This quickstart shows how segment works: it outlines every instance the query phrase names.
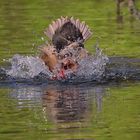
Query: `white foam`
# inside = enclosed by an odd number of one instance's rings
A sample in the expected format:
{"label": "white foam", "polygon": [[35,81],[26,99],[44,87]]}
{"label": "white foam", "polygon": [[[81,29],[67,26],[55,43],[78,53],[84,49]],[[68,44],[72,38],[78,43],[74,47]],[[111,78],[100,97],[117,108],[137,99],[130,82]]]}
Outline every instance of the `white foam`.
{"label": "white foam", "polygon": [[94,77],[99,78],[102,76],[105,70],[105,67],[108,61],[108,57],[101,53],[103,52],[97,48],[96,51],[95,56],[88,56],[85,58],[79,61],[79,65],[80,65],[76,75],[80,77],[83,76],[87,79],[88,79],[94,76]]}
{"label": "white foam", "polygon": [[13,56],[9,61],[11,64],[11,68],[5,72],[7,73],[7,74],[13,77],[18,78],[16,77],[21,78],[28,78],[26,79],[32,78],[40,74],[41,72],[44,73],[50,77],[52,76],[52,74],[49,70],[47,66],[46,67],[42,60],[37,57],[29,56],[22,56],[17,54]]}
{"label": "white foam", "polygon": [[[22,56],[17,54],[13,56],[9,61],[11,64],[11,66],[9,70],[6,70],[6,73],[12,77],[17,78],[27,78],[25,79],[33,78],[41,73],[42,73],[48,76],[48,78],[51,78],[53,75],[49,70],[47,66],[44,63],[39,57],[27,56]],[[101,77],[105,71],[105,67],[108,61],[108,57],[102,54],[102,51],[97,48],[94,56],[88,56],[78,61],[79,65],[79,67],[77,71],[74,76],[74,78],[77,78],[81,77],[82,78],[88,79],[95,78],[97,79]],[[71,78],[73,78],[72,75],[73,77],[72,71],[66,69],[65,74],[68,79]]]}

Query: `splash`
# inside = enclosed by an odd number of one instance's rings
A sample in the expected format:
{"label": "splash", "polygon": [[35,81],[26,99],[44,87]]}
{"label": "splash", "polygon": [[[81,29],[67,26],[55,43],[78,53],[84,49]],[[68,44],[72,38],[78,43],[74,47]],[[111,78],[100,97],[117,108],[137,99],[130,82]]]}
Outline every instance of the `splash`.
{"label": "splash", "polygon": [[108,57],[103,54],[102,52],[103,51],[98,48],[96,48],[96,51],[94,56],[88,56],[85,58],[79,61],[79,65],[80,65],[78,70],[76,74],[79,77],[83,77],[85,79],[93,79],[93,78],[98,80],[101,79],[105,71],[105,67],[106,65],[109,61]]}
{"label": "splash", "polygon": [[102,79],[105,72],[105,69],[106,65],[109,61],[108,57],[104,55],[100,49],[96,46],[94,47],[96,47],[96,51],[94,55],[95,56],[89,55],[87,55],[87,56],[83,58],[78,60],[78,64],[79,64],[77,71],[74,73],[71,72],[71,70],[65,70],[65,75],[67,78],[68,79],[80,79],[82,78],[84,80],[91,80],[91,79],[99,81],[101,79]]}
{"label": "splash", "polygon": [[[109,59],[104,55],[102,54],[101,50],[96,50],[95,56],[91,56],[81,60],[79,62],[80,65],[77,72],[73,74],[72,73],[71,71],[66,71],[65,73],[67,76],[67,80],[63,79],[60,79],[60,81],[68,83],[77,84],[82,82],[88,82],[92,81],[92,83],[100,83],[114,81],[131,80],[140,80],[140,59],[138,58],[134,58],[114,57],[110,57]],[[9,69],[7,68],[0,68],[0,84],[12,83],[15,81],[21,83],[28,83],[32,84],[49,83],[57,84],[57,80],[53,81],[49,80],[52,75],[53,75],[44,64],[38,57],[27,56],[15,55],[10,60],[11,65]],[[26,65],[26,69],[24,68]]]}
{"label": "splash", "polygon": [[47,75],[49,77],[53,76],[52,75],[52,74],[49,70],[47,66],[46,67],[42,60],[37,57],[29,56],[22,56],[17,54],[15,55],[10,59],[9,60],[10,64],[11,62],[11,68],[8,70],[6,70],[7,75],[8,75],[15,78],[27,78],[25,79],[33,78],[41,73],[43,73]]}
{"label": "splash", "polygon": [[[50,72],[48,68],[44,63],[39,57],[27,56],[22,56],[17,54],[13,56],[9,61],[11,65],[10,69],[6,70],[6,74],[12,77],[17,78],[23,78],[28,79],[33,78],[41,73],[45,74],[45,77],[46,75],[48,79],[51,79],[53,77],[53,73]],[[103,75],[105,71],[105,67],[108,61],[108,57],[104,55],[100,49],[96,47],[96,51],[94,56],[88,56],[78,61],[79,65],[77,72],[73,73],[72,71],[68,70],[65,71],[66,80],[67,79],[75,79],[79,78],[88,79],[100,79]],[[58,80],[63,80],[60,78],[58,78]]]}

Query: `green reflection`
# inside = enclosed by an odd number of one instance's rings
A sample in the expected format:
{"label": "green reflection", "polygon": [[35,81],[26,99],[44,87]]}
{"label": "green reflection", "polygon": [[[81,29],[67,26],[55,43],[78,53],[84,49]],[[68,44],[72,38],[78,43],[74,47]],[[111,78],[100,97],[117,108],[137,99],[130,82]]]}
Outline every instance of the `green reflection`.
{"label": "green reflection", "polygon": [[57,139],[95,139],[99,140],[110,139],[119,139],[138,140],[140,132],[140,122],[139,120],[140,116],[139,104],[140,100],[139,95],[140,87],[140,83],[129,83],[125,84],[114,85],[89,87],[87,86],[58,86],[56,87],[54,86],[43,88],[36,86],[16,87],[12,89],[8,89],[2,88],[0,90],[1,95],[0,118],[0,122],[1,126],[0,131],[0,138],[3,139],[19,139],[17,138],[26,139],[48,139],[52,140]]}

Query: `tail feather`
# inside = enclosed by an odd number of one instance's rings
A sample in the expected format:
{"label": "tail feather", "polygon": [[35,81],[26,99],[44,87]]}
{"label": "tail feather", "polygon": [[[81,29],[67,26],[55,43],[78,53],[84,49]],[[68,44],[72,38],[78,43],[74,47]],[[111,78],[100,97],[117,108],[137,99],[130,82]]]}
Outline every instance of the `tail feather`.
{"label": "tail feather", "polygon": [[45,35],[49,37],[48,38],[52,40],[53,37],[56,31],[64,25],[65,23],[70,22],[78,28],[82,34],[83,37],[85,41],[90,38],[90,37],[92,34],[92,33],[87,25],[82,21],[81,23],[79,19],[75,19],[72,17],[70,18],[66,17],[62,17],[60,18],[59,18],[55,21],[52,22],[52,24],[50,24],[48,28],[44,31]]}
{"label": "tail feather", "polygon": [[44,33],[47,37],[48,35],[48,38],[52,38],[52,34],[49,29],[47,30],[45,30]]}
{"label": "tail feather", "polygon": [[50,24],[49,27],[49,29],[52,35],[55,33],[54,27]]}
{"label": "tail feather", "polygon": [[84,21],[81,23],[80,30],[82,33],[85,26],[85,22]]}
{"label": "tail feather", "polygon": [[85,35],[88,31],[88,27],[86,25],[83,31],[83,35],[85,38]]}
{"label": "tail feather", "polygon": [[76,19],[76,26],[79,30],[80,28],[80,20],[78,19]]}
{"label": "tail feather", "polygon": [[54,32],[57,28],[57,26],[56,22],[53,21],[52,24],[53,29],[54,27]]}
{"label": "tail feather", "polygon": [[85,38],[89,38],[91,33],[89,32],[91,31],[87,32],[86,33],[84,36]]}

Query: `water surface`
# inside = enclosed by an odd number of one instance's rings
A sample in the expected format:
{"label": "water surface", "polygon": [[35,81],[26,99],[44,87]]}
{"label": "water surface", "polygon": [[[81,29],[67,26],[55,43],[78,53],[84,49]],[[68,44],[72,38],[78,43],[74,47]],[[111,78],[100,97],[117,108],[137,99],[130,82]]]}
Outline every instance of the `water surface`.
{"label": "water surface", "polygon": [[117,83],[105,85],[87,84],[83,84],[75,86],[73,85],[42,85],[27,85],[23,84],[13,85],[10,87],[0,87],[1,99],[0,98],[1,105],[0,113],[1,115],[0,123],[1,125],[0,132],[0,139],[48,139],[52,140],[57,139],[83,139],[87,140],[92,139],[126,139],[130,140],[134,139],[137,140],[139,139],[140,125],[139,121],[140,115],[139,107],[140,97],[139,92],[140,88],[140,83]]}
{"label": "water surface", "polygon": [[[124,6],[122,10],[123,20],[117,20],[116,9],[116,5],[114,1],[110,0],[88,0],[84,1],[80,0],[73,0],[69,1],[65,0],[60,0],[56,1],[52,0],[1,0],[0,3],[0,82],[0,139],[4,140],[19,139],[26,139],[73,140],[103,140],[107,139],[114,140],[121,140],[125,139],[132,140],[139,140],[140,136],[140,81],[140,21],[130,16],[127,7]],[[46,80],[45,77],[36,77],[32,79],[15,79],[7,76],[2,68],[9,67],[9,64],[5,61],[17,54],[25,56],[35,56],[38,54],[37,47],[48,39],[43,35],[43,30],[54,20],[61,16],[73,16],[85,21],[90,27],[93,32],[93,36],[86,44],[86,48],[90,51],[94,53],[94,49],[92,46],[98,42],[105,55],[109,56],[110,63],[107,66],[105,76],[99,81],[92,81],[88,82],[80,80],[73,83],[69,82],[54,82]],[[137,6],[140,7],[140,2],[136,1]]]}

